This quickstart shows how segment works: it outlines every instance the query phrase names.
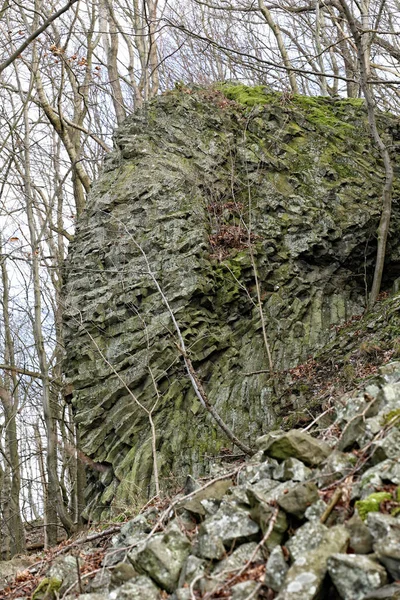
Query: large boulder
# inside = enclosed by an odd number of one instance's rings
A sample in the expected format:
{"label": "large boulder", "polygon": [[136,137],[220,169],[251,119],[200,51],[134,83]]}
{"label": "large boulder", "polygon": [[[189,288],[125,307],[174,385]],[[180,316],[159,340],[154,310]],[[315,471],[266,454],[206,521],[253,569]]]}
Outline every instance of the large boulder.
{"label": "large boulder", "polygon": [[[377,151],[372,148],[363,101],[295,96],[289,103],[280,94],[256,93],[256,106],[252,100],[253,89],[243,88],[240,98],[249,98],[250,108],[231,100],[237,88],[232,84],[216,89],[176,91],[162,95],[127,119],[114,136],[115,150],[106,158],[103,173],[94,185],[84,213],[80,216],[65,268],[64,310],[66,393],[72,404],[80,434],[82,452],[89,457],[90,472],[88,517],[95,518],[102,511],[94,507],[125,506],[154,493],[151,429],[146,411],[156,404],[153,414],[161,478],[190,470],[197,477],[209,469],[208,455],[219,454],[229,443],[212,418],[204,411],[185,372],[171,313],[175,316],[195,368],[212,403],[225,421],[247,445],[280,423],[280,418],[307,404],[307,397],[300,392],[278,401],[269,376],[268,358],[260,313],[261,307],[275,370],[292,368],[325,343],[337,325],[363,310],[365,302],[365,275],[371,279],[375,254],[374,239],[381,208],[382,168]],[[397,242],[399,235],[398,209],[395,203],[387,259],[388,267],[399,260]],[[388,140],[394,120],[386,115],[379,118],[379,126]]]}

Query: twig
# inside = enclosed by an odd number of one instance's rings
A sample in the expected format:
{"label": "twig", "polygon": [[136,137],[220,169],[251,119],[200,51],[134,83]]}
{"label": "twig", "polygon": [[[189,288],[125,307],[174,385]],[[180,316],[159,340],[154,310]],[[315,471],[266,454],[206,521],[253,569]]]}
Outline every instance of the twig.
{"label": "twig", "polygon": [[340,500],[343,494],[343,490],[341,487],[337,488],[332,497],[331,500],[324,511],[320,518],[320,521],[322,524],[326,522],[328,518],[332,511]]}

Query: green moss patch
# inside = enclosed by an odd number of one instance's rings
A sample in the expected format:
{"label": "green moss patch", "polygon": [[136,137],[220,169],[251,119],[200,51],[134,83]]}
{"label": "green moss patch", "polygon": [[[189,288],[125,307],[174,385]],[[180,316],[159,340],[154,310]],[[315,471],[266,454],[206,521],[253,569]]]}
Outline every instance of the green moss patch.
{"label": "green moss patch", "polygon": [[370,495],[366,498],[364,500],[360,500],[355,503],[355,506],[362,520],[365,520],[369,512],[379,512],[381,503],[387,500],[392,500],[392,495],[387,492],[378,492]]}

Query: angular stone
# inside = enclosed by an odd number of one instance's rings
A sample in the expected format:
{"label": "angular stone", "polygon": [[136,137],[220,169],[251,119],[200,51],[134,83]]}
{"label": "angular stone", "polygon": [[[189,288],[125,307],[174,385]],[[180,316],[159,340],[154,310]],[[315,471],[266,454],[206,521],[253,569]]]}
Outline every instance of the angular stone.
{"label": "angular stone", "polygon": [[312,521],[320,521],[321,516],[323,515],[327,507],[327,504],[321,499],[317,501],[308,508],[307,509],[304,516],[307,520]]}
{"label": "angular stone", "polygon": [[57,593],[63,594],[74,582],[78,587],[78,565],[81,565],[82,561],[78,558],[78,563],[76,556],[67,555],[56,560],[50,568],[46,575],[50,578],[54,578],[61,581],[62,583]]}
{"label": "angular stone", "polygon": [[326,486],[332,484],[337,480],[348,476],[348,474],[352,472],[356,463],[356,458],[353,454],[341,452],[334,450],[320,466],[317,477],[319,485]]}
{"label": "angular stone", "polygon": [[399,581],[400,579],[400,538],[395,539],[389,536],[374,544],[373,549],[379,560],[386,568],[394,580]]}
{"label": "angular stone", "polygon": [[260,587],[260,585],[258,582],[251,580],[245,581],[232,586],[231,590],[232,594],[232,600],[247,600],[251,594],[255,592],[256,589]]}
{"label": "angular stone", "polygon": [[216,535],[209,534],[205,533],[201,534],[201,532],[197,537],[193,548],[193,552],[197,557],[202,558],[208,560],[219,560],[225,555],[226,551],[223,543],[222,542],[221,538]]}
{"label": "angular stone", "polygon": [[395,539],[400,539],[400,518],[377,512],[370,512],[367,517],[366,524],[373,538],[374,542],[378,542],[387,537],[392,537]]}
{"label": "angular stone", "polygon": [[216,514],[206,519],[201,526],[199,531],[200,537],[204,534],[208,534],[220,539],[225,546],[230,546],[234,540],[239,543],[247,541],[256,535],[259,531],[259,526],[251,518],[249,512],[227,502],[223,502]]}
{"label": "angular stone", "polygon": [[328,530],[320,545],[316,548],[304,554],[298,558],[288,570],[283,587],[275,600],[315,600],[321,590],[327,570],[327,562],[329,557],[336,553],[345,551],[348,543],[349,536],[343,526],[335,526]]}
{"label": "angular stone", "polygon": [[[265,546],[269,552],[277,545],[281,544],[284,535],[288,527],[288,521],[285,512],[281,510],[279,510],[274,523],[272,530],[265,543]],[[252,518],[260,525],[263,535],[269,530],[270,520],[274,517],[275,513],[274,509],[269,505],[262,503],[258,503],[251,511]]]}
{"label": "angular stone", "polygon": [[373,560],[366,556],[337,553],[329,557],[327,565],[329,574],[335,586],[343,600],[362,600],[366,594],[373,590],[377,589],[387,583],[387,575],[385,569],[378,562]]}
{"label": "angular stone", "polygon": [[164,534],[159,534],[150,539],[138,553],[134,559],[133,566],[141,572],[145,573],[149,576],[163,589],[171,593],[177,586],[181,570],[189,552],[191,544],[187,538],[180,530],[176,524],[172,523]]}
{"label": "angular stone", "polygon": [[122,585],[128,581],[138,576],[138,573],[130,563],[124,563],[120,563],[115,566],[111,571],[111,579],[110,584],[111,582],[112,587],[118,587]]}
{"label": "angular stone", "polygon": [[304,465],[304,463],[297,459],[292,457],[285,460],[274,469],[273,474],[273,478],[282,481],[287,481],[289,480],[303,482],[311,476],[312,472],[309,468]]}
{"label": "angular stone", "polygon": [[147,576],[140,576],[133,580],[129,581],[115,590],[109,593],[108,600],[161,600],[161,592]]}
{"label": "angular stone", "polygon": [[227,491],[232,485],[232,481],[228,478],[227,480],[217,481],[212,484],[208,487],[195,492],[194,496],[188,500],[183,502],[182,506],[187,510],[193,513],[203,516],[206,514],[205,508],[201,501],[206,500],[214,500],[221,501]]}
{"label": "angular stone", "polygon": [[298,484],[277,498],[278,505],[286,512],[300,518],[304,516],[306,510],[315,502],[319,499],[317,486],[312,482]]}
{"label": "angular stone", "polygon": [[239,484],[248,483],[254,484],[263,479],[270,479],[274,477],[273,475],[278,465],[277,461],[268,457],[266,461],[265,459],[261,464],[250,464],[244,467],[244,469],[240,472],[238,482],[239,480]]}
{"label": "angular stone", "polygon": [[[217,564],[212,573],[213,576],[218,575],[223,572],[229,573],[242,568],[250,559],[257,548],[257,543],[253,542],[243,544],[233,551],[232,554]],[[262,554],[259,550],[254,557],[253,562],[263,560]]]}
{"label": "angular stone", "polygon": [[185,584],[190,585],[194,579],[201,575],[205,574],[206,561],[193,555],[189,555],[182,569],[178,583],[179,587],[184,587]]}
{"label": "angular stone", "polygon": [[[291,481],[287,481],[280,483],[272,480],[262,480],[256,484],[252,485],[248,485],[246,490],[249,501],[252,507],[260,503],[266,505],[277,501],[278,497],[286,493],[291,489],[296,486],[296,483]],[[274,485],[270,484],[273,481]]]}
{"label": "angular stone", "polygon": [[299,527],[293,536],[285,544],[290,553],[292,560],[296,560],[311,550],[318,547],[326,537],[329,531],[327,527],[318,521],[311,521]]}
{"label": "angular stone", "polygon": [[326,443],[313,437],[307,433],[300,430],[293,429],[285,433],[281,433],[279,437],[268,434],[257,440],[257,446],[264,451],[267,455],[277,459],[285,459],[293,457],[310,466],[314,466],[318,465],[329,456],[332,450]]}
{"label": "angular stone", "polygon": [[363,597],[363,600],[400,600],[400,585],[396,584],[391,584],[383,587],[377,590],[370,592]]}
{"label": "angular stone", "polygon": [[[107,553],[103,561],[103,566],[112,566],[117,564],[125,559],[127,550],[126,549],[127,547],[138,544],[146,539],[152,528],[152,526],[144,515],[139,515],[139,516],[123,525],[118,535],[113,538],[112,546]],[[132,560],[136,552],[136,549],[132,549],[130,560]],[[119,551],[117,550],[123,548]]]}
{"label": "angular stone", "polygon": [[279,591],[282,587],[289,567],[285,559],[281,546],[276,546],[271,552],[267,561],[265,574],[264,585],[275,591]]}
{"label": "angular stone", "polygon": [[350,540],[349,544],[352,551],[357,554],[368,554],[372,552],[372,545],[373,539],[369,529],[368,528],[357,512],[352,516],[349,520],[345,522],[345,526],[350,535]]}

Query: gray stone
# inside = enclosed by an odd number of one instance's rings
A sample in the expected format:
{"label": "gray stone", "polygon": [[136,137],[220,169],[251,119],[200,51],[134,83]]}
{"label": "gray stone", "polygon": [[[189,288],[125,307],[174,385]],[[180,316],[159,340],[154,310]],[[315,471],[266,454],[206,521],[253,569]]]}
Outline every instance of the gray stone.
{"label": "gray stone", "polygon": [[350,535],[350,548],[357,554],[368,554],[372,552],[372,545],[373,539],[370,531],[359,515],[357,510],[352,517],[347,521],[345,522],[345,526]]}
{"label": "gray stone", "polygon": [[264,536],[268,530],[269,531],[271,517],[275,519],[275,521],[271,531],[265,543],[265,546],[269,552],[277,545],[281,543],[288,526],[288,521],[285,511],[279,510],[276,519],[275,517],[275,510],[270,505],[262,503],[258,503],[251,511],[252,518],[259,524]]}
{"label": "gray stone", "polygon": [[300,430],[293,429],[279,436],[269,434],[257,440],[257,446],[264,451],[267,455],[277,459],[286,459],[291,457],[296,458],[306,464],[312,466],[318,465],[329,456],[332,450],[326,443],[313,437],[309,434]]}
{"label": "gray stone", "polygon": [[265,459],[261,464],[250,464],[245,466],[243,470],[240,471],[238,480],[240,484],[246,483],[250,483],[254,484],[263,479],[271,479],[275,477],[274,475],[275,471],[278,466],[278,462],[275,460],[268,457],[266,461]]}
{"label": "gray stone", "polygon": [[287,572],[289,567],[285,560],[285,558],[281,546],[276,546],[271,552],[267,561],[265,574],[264,585],[275,591],[279,591],[282,587]]}
{"label": "gray stone", "polygon": [[95,574],[94,578],[89,582],[88,586],[88,590],[92,593],[98,593],[104,592],[104,589],[108,591],[111,581],[111,570],[107,568],[104,568]]}
{"label": "gray stone", "polygon": [[226,551],[223,543],[222,542],[221,538],[216,535],[204,533],[203,534],[199,533],[193,547],[193,552],[197,557],[209,560],[219,560],[225,555]]}
{"label": "gray stone", "polygon": [[[106,592],[105,594],[101,593],[86,593],[78,595],[79,600],[110,600],[108,595]],[[76,595],[67,595],[64,600],[76,600]]]}
{"label": "gray stone", "polygon": [[118,563],[111,571],[111,578],[110,583],[113,588],[118,587],[122,585],[133,578],[137,577],[138,573],[130,563]]}
{"label": "gray stone", "polygon": [[108,600],[160,600],[161,596],[161,592],[147,576],[140,576],[133,580],[127,582],[115,590],[109,593]]}
{"label": "gray stone", "polygon": [[321,499],[319,499],[306,510],[304,515],[307,520],[310,521],[319,521],[321,517],[324,513],[327,507],[327,504]]}
{"label": "gray stone", "polygon": [[[213,577],[224,572],[229,573],[241,569],[250,559],[257,548],[257,543],[251,541],[250,543],[242,544],[227,557],[216,565],[212,573]],[[263,560],[261,552],[257,551],[252,562],[256,562]]]}
{"label": "gray stone", "polygon": [[370,592],[364,596],[362,600],[400,600],[400,585],[396,584],[391,584],[383,587],[377,590]]}
{"label": "gray stone", "polygon": [[214,500],[221,501],[227,491],[232,485],[232,481],[228,478],[227,480],[217,481],[206,488],[195,492],[194,496],[188,500],[184,501],[181,505],[188,511],[204,516],[206,513],[205,507],[202,503],[203,500]]}
{"label": "gray stone", "polygon": [[[386,459],[393,459],[395,460],[399,458],[400,436],[400,430],[396,427],[392,427],[386,434],[384,438],[373,442],[372,447],[374,452],[373,457],[373,461],[378,463],[382,462]],[[399,406],[400,404],[400,397],[399,399]]]}
{"label": "gray stone", "polygon": [[282,494],[277,499],[278,505],[286,512],[294,515],[299,518],[303,517],[307,508],[319,499],[317,486],[312,482],[307,482],[305,483],[300,483],[287,490],[287,493]]}
{"label": "gray stone", "polygon": [[290,553],[292,559],[295,560],[306,554],[308,551],[318,547],[326,537],[329,529],[318,521],[311,521],[299,527],[293,536],[285,544]]}
{"label": "gray stone", "polygon": [[171,596],[171,600],[192,600],[192,595],[189,588],[180,588],[175,591],[175,593]]}
{"label": "gray stone", "polygon": [[357,415],[346,424],[342,432],[341,436],[337,445],[337,449],[340,451],[344,451],[349,450],[355,446],[355,445],[359,445],[358,441],[364,438],[365,432],[365,415]]}
{"label": "gray stone", "polygon": [[383,514],[378,512],[370,512],[367,517],[366,522],[368,529],[372,536],[374,542],[378,542],[387,537],[396,539],[400,539],[400,519],[387,514]]}
{"label": "gray stone", "polygon": [[280,483],[274,481],[274,485],[272,487],[270,484],[272,480],[262,480],[256,484],[247,486],[247,495],[251,506],[261,503],[265,505],[276,502],[279,497],[284,494],[297,485],[295,482],[287,481]]}
{"label": "gray stone", "polygon": [[82,563],[82,560],[74,556],[68,555],[56,560],[47,572],[47,577],[60,580],[63,583],[59,589],[59,593],[63,594],[72,584],[76,583],[78,586],[78,569]]}
{"label": "gray stone", "polygon": [[[260,250],[254,256],[262,290],[267,290],[264,305],[268,337],[273,341],[274,365],[277,370],[291,369],[323,347],[337,325],[364,309],[364,291],[354,272],[363,272],[365,257],[353,250],[365,246],[380,209],[381,183],[374,153],[364,127],[365,109],[347,102],[313,98],[314,110],[297,100],[282,105],[280,96],[269,95],[268,102],[251,121],[252,134],[244,139],[240,119],[242,108],[231,103],[228,110],[221,110],[214,91],[192,89],[189,94],[180,91],[160,95],[124,121],[115,136],[114,151],[108,155],[101,177],[92,187],[86,210],[82,212],[65,267],[64,314],[66,379],[80,431],[83,453],[95,462],[109,465],[105,479],[96,469],[89,472],[88,496],[95,519],[111,505],[141,506],[140,501],[155,492],[150,427],[145,413],[131,400],[123,381],[145,407],[153,404],[157,393],[148,378],[148,364],[155,371],[163,399],[154,410],[153,420],[158,436],[158,458],[165,472],[182,473],[189,469],[195,479],[209,472],[208,455],[215,451],[218,426],[198,402],[188,377],[182,377],[180,356],[171,332],[171,318],[137,244],[144,250],[149,264],[189,340],[193,361],[207,377],[207,395],[228,424],[234,423],[235,434],[242,440],[254,439],[287,417],[291,383],[284,388],[281,402],[271,403],[271,386],[266,375],[242,375],[265,369],[265,347],[257,309],[243,291],[254,284],[254,270],[247,242],[239,239],[238,215],[226,201],[232,189],[232,177],[238,182],[251,180],[254,231]],[[312,394],[295,397],[293,415],[308,407]],[[314,122],[319,111],[334,123],[327,142],[326,126]],[[394,206],[392,238],[398,239],[398,206]],[[395,243],[388,248],[387,269],[397,257]],[[107,362],[100,356],[88,333],[106,354]],[[373,255],[366,257],[368,270],[372,269]],[[279,124],[283,135],[277,136],[273,124]],[[351,124],[348,135],[343,134],[346,122]],[[367,190],[360,203],[360,189]],[[112,477],[112,484],[104,486],[104,481]]]}
{"label": "gray stone", "polygon": [[380,375],[382,380],[387,384],[395,384],[400,382],[400,361],[394,361],[392,362],[381,366],[379,370]]}
{"label": "gray stone", "polygon": [[377,562],[366,556],[336,553],[328,558],[328,572],[335,586],[343,600],[362,600],[365,595],[371,591],[379,588],[387,583],[387,575],[385,569]]}
{"label": "gray stone", "polygon": [[255,590],[261,586],[258,582],[251,580],[245,581],[232,586],[231,590],[232,594],[232,600],[246,600],[257,591]]}
{"label": "gray stone", "polygon": [[309,468],[304,465],[304,463],[297,459],[292,457],[285,460],[274,469],[273,474],[273,478],[277,479],[281,481],[287,481],[289,480],[302,482],[306,480],[310,477],[312,472]]}
{"label": "gray stone", "polygon": [[336,553],[345,551],[347,546],[349,537],[347,532],[343,526],[335,526],[327,531],[319,546],[314,549],[298,557],[288,571],[283,586],[275,600],[316,600],[321,590],[327,570],[327,562],[329,557]]}
{"label": "gray stone", "polygon": [[182,569],[178,583],[179,587],[183,587],[185,584],[190,585],[194,579],[200,575],[204,575],[206,565],[206,561],[198,557],[191,555],[189,555]]}
{"label": "gray stone", "polygon": [[[150,532],[152,527],[144,515],[140,515],[134,519],[129,521],[122,526],[118,535],[113,538],[111,547],[104,558],[103,564],[106,566],[113,566],[124,560],[126,556],[128,546],[137,545],[145,540]],[[137,550],[131,550],[131,557],[132,559],[136,551]]]}
{"label": "gray stone", "polygon": [[364,497],[377,490],[376,486],[372,492],[368,490],[371,489],[371,485],[376,485],[378,481],[382,482],[389,482],[400,486],[400,464],[399,460],[387,459],[370,468],[363,474],[360,482]]}
{"label": "gray stone", "polygon": [[259,531],[259,526],[250,517],[250,513],[228,502],[223,502],[216,514],[207,518],[202,524],[199,531],[199,537],[205,534],[214,536],[214,538],[219,538],[224,545],[229,547],[233,541],[242,542],[251,540]]}
{"label": "gray stone", "polygon": [[180,530],[175,523],[172,523],[165,533],[155,535],[140,549],[133,562],[133,566],[141,572],[145,573],[151,577],[161,588],[171,593],[177,586],[181,570],[189,552],[191,544],[187,538]]}
{"label": "gray stone", "polygon": [[323,463],[318,471],[318,483],[322,486],[326,486],[331,484],[337,480],[348,476],[354,469],[356,462],[356,457],[352,454],[345,453],[334,450]]}
{"label": "gray stone", "polygon": [[400,579],[400,537],[395,538],[389,536],[374,543],[373,549],[379,560],[386,568],[394,580],[399,581]]}

